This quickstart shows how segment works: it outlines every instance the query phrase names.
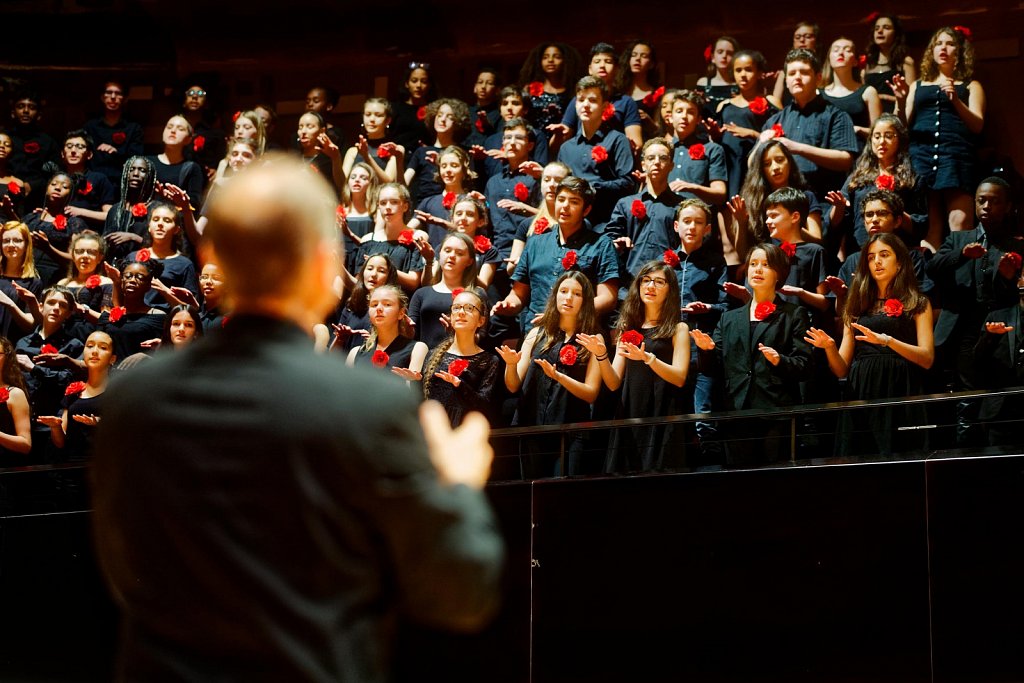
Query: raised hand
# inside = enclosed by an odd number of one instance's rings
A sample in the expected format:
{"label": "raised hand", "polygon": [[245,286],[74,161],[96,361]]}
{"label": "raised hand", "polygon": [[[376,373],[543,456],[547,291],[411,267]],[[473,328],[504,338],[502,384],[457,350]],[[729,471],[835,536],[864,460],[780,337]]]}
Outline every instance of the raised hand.
{"label": "raised hand", "polygon": [[811,327],[805,336],[804,340],[809,344],[817,348],[824,349],[835,346],[835,340],[821,329]]}
{"label": "raised hand", "polygon": [[723,286],[723,290],[730,296],[744,303],[749,302],[751,298],[750,292],[744,287],[736,283],[726,282]]}
{"label": "raised hand", "polygon": [[607,348],[603,336],[600,334],[591,335],[582,333],[576,333],[576,339],[580,345],[596,357],[607,356]]}
{"label": "raised hand", "polygon": [[846,293],[848,289],[847,285],[841,278],[834,276],[827,276],[824,282],[827,288],[836,295],[841,295]]}
{"label": "raised hand", "polygon": [[987,250],[980,242],[973,242],[964,246],[962,250],[962,255],[967,258],[976,259],[981,257],[987,254]]}
{"label": "raised hand", "polygon": [[690,332],[690,336],[699,349],[706,351],[710,351],[714,349],[716,345],[711,337],[706,333],[698,329],[692,329]]}
{"label": "raised hand", "polygon": [[1012,326],[1007,326],[1005,322],[986,322],[985,325],[986,332],[991,334],[1002,335],[1009,333],[1014,329]]}
{"label": "raised hand", "polygon": [[547,360],[540,358],[533,360],[539,366],[540,366],[545,375],[550,378],[557,381],[558,375],[559,374],[557,368]]}
{"label": "raised hand", "polygon": [[521,352],[515,350],[506,345],[503,345],[495,349],[498,354],[507,365],[517,365],[520,361],[522,356]]}
{"label": "raised hand", "polygon": [[762,343],[759,343],[758,348],[771,365],[776,366],[780,363],[781,357],[779,353],[774,348],[766,346]]}

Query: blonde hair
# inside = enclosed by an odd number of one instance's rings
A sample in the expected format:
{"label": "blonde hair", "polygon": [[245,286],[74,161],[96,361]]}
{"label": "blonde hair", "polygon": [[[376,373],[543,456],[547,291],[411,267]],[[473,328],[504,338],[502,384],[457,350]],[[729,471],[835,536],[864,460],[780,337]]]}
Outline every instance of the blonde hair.
{"label": "blonde hair", "polygon": [[[5,232],[12,230],[17,230],[23,237],[25,244],[24,255],[21,269],[20,278],[33,278],[38,276],[34,263],[33,243],[32,239],[31,232],[26,224],[20,221],[7,221],[3,225],[0,236]],[[0,255],[0,270],[6,266],[6,256]]]}

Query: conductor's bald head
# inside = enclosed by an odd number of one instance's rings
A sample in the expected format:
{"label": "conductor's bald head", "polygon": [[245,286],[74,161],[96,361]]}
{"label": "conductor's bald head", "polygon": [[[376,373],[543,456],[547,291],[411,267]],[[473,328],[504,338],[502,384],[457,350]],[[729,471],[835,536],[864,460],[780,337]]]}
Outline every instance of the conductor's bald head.
{"label": "conductor's bald head", "polygon": [[331,284],[337,272],[339,241],[336,235],[335,218],[336,197],[325,180],[303,163],[280,155],[267,155],[265,163],[249,167],[211,195],[207,214],[208,223],[204,236],[213,252],[210,256],[223,269],[227,286],[238,308],[243,309],[250,303],[261,302],[257,307],[270,300],[292,299],[291,303],[316,308],[331,306]]}

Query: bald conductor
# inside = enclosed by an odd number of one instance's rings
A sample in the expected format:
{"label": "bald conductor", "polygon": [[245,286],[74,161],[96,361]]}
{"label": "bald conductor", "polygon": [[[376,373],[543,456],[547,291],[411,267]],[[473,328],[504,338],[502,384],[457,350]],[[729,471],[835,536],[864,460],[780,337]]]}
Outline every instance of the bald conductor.
{"label": "bald conductor", "polygon": [[440,405],[426,403],[419,413],[406,387],[383,373],[345,367],[338,357],[314,354],[309,332],[337,304],[331,288],[340,264],[334,216],[335,200],[326,182],[295,161],[278,158],[233,177],[212,199],[201,254],[221,266],[235,311],[226,327],[182,352],[165,354],[112,382],[99,431],[93,474],[95,536],[101,566],[124,617],[117,679],[125,681],[384,681],[389,677],[393,627],[400,617],[443,628],[470,630],[480,627],[495,609],[504,548],[482,491],[492,459],[485,419],[478,415],[453,432]]}

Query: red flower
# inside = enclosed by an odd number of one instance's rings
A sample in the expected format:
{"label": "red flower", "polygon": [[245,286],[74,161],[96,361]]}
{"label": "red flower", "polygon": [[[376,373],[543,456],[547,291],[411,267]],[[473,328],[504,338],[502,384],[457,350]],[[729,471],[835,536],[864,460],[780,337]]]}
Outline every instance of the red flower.
{"label": "red flower", "polygon": [[101,285],[101,277],[95,274],[88,277],[85,283],[85,287],[88,289],[94,289]]}
{"label": "red flower", "polygon": [[875,184],[878,189],[893,191],[895,190],[895,179],[893,175],[880,174],[876,179]]}
{"label": "red flower", "polygon": [[905,310],[901,301],[892,297],[884,302],[884,314],[890,317],[898,317],[902,315]]}
{"label": "red flower", "polygon": [[867,62],[867,56],[863,54],[858,57],[857,67],[862,69],[866,68]]}
{"label": "red flower", "polygon": [[448,373],[458,378],[468,367],[469,363],[467,360],[460,358],[451,361],[448,367]]}
{"label": "red flower", "polygon": [[60,352],[56,347],[48,343],[43,345],[40,349],[40,354],[55,354]]}
{"label": "red flower", "polygon": [[40,150],[40,144],[35,141],[30,141],[25,143],[23,147],[23,151],[27,154],[37,154]]}
{"label": "red flower", "polygon": [[492,244],[488,237],[481,235],[477,235],[474,239],[474,245],[477,252],[482,254],[487,252],[491,248]]}
{"label": "red flower", "polygon": [[784,129],[778,122],[771,127],[775,137],[785,137]]}
{"label": "red flower", "polygon": [[91,193],[93,189],[92,182],[86,181],[83,187],[78,189],[78,194],[83,195],[87,195]]}
{"label": "red flower", "polygon": [[774,303],[770,301],[764,301],[758,304],[757,304],[754,310],[754,316],[756,320],[762,321],[774,313],[776,307]]}
{"label": "red flower", "polygon": [[1022,257],[1020,253],[1014,252],[1008,252],[1004,255],[1013,263],[1015,270],[1021,269],[1022,264]]}
{"label": "red flower", "polygon": [[541,97],[544,92],[544,87],[542,82],[538,81],[532,81],[528,86],[528,92],[530,96],[535,97]]}
{"label": "red flower", "polygon": [[711,62],[713,53],[713,46],[709,43],[705,48],[703,54],[704,58],[706,62]]}
{"label": "red flower", "polygon": [[574,346],[570,345],[567,345],[562,347],[559,354],[559,361],[562,365],[571,366],[577,362],[578,354]]}
{"label": "red flower", "polygon": [[403,230],[399,235],[397,240],[400,244],[408,246],[413,243],[413,230]]}
{"label": "red flower", "polygon": [[972,31],[966,26],[957,25],[953,27],[955,31],[961,34],[966,41],[973,41],[973,36]]}
{"label": "red flower", "polygon": [[0,403],[6,403],[10,397],[10,391],[5,387],[0,387]]}
{"label": "red flower", "polygon": [[562,265],[565,270],[569,270],[570,269],[577,264],[578,258],[577,252],[573,250],[569,250],[563,257],[561,261]]}
{"label": "red flower", "polygon": [[198,153],[204,149],[206,140],[204,136],[200,135],[196,135],[193,139],[193,150]]}
{"label": "red flower", "polygon": [[391,154],[390,150],[382,145],[377,148],[377,154],[378,158],[385,159],[390,158]]}
{"label": "red flower", "polygon": [[642,102],[646,107],[651,108],[655,107],[662,98],[664,96],[665,90],[664,86],[659,86],[658,88],[644,96]]}
{"label": "red flower", "polygon": [[697,143],[690,146],[688,150],[689,155],[692,160],[701,160],[705,158],[705,149],[704,145],[700,143]]}
{"label": "red flower", "polygon": [[66,215],[60,214],[54,217],[53,226],[58,231],[65,231],[67,226],[67,220]]}
{"label": "red flower", "polygon": [[388,354],[382,350],[378,349],[372,354],[371,361],[372,365],[379,368],[385,367],[389,360]]}
{"label": "red flower", "polygon": [[614,106],[611,102],[607,102],[602,112],[602,121],[607,121],[611,119],[615,114],[615,110]]}
{"label": "red flower", "polygon": [[136,254],[135,258],[136,262],[144,263],[150,261],[151,255],[149,249],[140,249]]}
{"label": "red flower", "polygon": [[342,219],[347,216],[347,212],[344,205],[338,204],[336,207],[336,218]]}
{"label": "red flower", "polygon": [[417,109],[416,118],[421,121],[424,121],[426,117],[426,106],[422,106]]}
{"label": "red flower", "polygon": [[126,313],[126,308],[122,306],[112,308],[109,312],[109,319],[111,323],[117,323]]}
{"label": "red flower", "polygon": [[75,381],[67,385],[65,392],[65,396],[69,396],[83,392],[86,387],[85,382],[79,381]]}
{"label": "red flower", "polygon": [[545,232],[549,226],[550,223],[547,218],[541,217],[534,222],[534,234],[541,234]]}
{"label": "red flower", "polygon": [[454,206],[457,198],[455,192],[444,192],[442,199],[443,208],[447,210],[451,210]]}
{"label": "red flower", "polygon": [[602,146],[598,145],[593,148],[591,152],[591,157],[594,162],[599,164],[605,162],[608,158],[608,153],[606,149]]}
{"label": "red flower", "polygon": [[22,187],[17,182],[12,180],[7,185],[8,191],[10,195],[20,195],[22,191]]}
{"label": "red flower", "polygon": [[126,140],[126,135],[123,131],[119,131],[112,134],[112,140],[115,145],[119,145],[123,144]]}
{"label": "red flower", "polygon": [[460,294],[465,291],[465,289],[460,287],[456,287],[451,290],[452,298],[454,299]]}
{"label": "red flower", "polygon": [[135,203],[131,208],[131,214],[135,217],[142,217],[147,215],[148,210],[145,204],[141,203]]}
{"label": "red flower", "polygon": [[482,110],[478,112],[478,117],[475,123],[475,127],[477,131],[481,134],[485,132],[486,128],[486,112],[482,111]]}
{"label": "red flower", "polygon": [[663,254],[663,262],[667,265],[672,268],[677,268],[680,264],[680,258],[674,251],[670,250],[665,250]]}
{"label": "red flower", "polygon": [[514,186],[513,194],[519,201],[524,202],[529,198],[529,190],[524,183],[520,182]]}
{"label": "red flower", "polygon": [[647,216],[647,212],[646,207],[643,201],[639,199],[635,199],[631,205],[631,212],[633,216],[640,220],[644,220]]}
{"label": "red flower", "polygon": [[635,330],[628,330],[621,335],[619,341],[623,343],[628,343],[637,346],[643,343],[644,339],[643,335],[639,332]]}
{"label": "red flower", "polygon": [[783,240],[779,246],[782,251],[786,254],[789,259],[795,256],[797,249],[795,244],[785,240]]}
{"label": "red flower", "polygon": [[865,20],[867,23],[874,24],[881,15],[880,11],[873,11],[867,16]]}
{"label": "red flower", "polygon": [[234,113],[232,117],[232,123],[236,123],[241,114],[240,110]]}
{"label": "red flower", "polygon": [[761,95],[750,102],[748,106],[752,113],[759,116],[765,114],[768,110],[768,102],[766,98]]}
{"label": "red flower", "polygon": [[230,317],[229,315],[226,315],[222,317],[221,323],[221,327],[222,329],[226,327],[227,327],[228,323],[229,323]]}

